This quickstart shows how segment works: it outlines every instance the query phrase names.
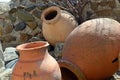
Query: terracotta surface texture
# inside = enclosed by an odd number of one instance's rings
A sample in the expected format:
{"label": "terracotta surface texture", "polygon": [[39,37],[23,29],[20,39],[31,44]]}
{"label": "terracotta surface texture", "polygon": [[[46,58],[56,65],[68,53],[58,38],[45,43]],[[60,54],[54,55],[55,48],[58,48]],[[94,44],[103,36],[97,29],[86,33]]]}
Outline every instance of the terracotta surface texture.
{"label": "terracotta surface texture", "polygon": [[70,34],[67,38],[65,42],[65,44],[63,48],[62,55],[62,61],[64,62],[60,62],[60,66],[63,67],[65,67],[72,70],[69,71],[73,71],[74,74],[78,74],[80,73],[76,73],[73,68],[69,68],[72,66],[69,67],[67,62],[69,62],[74,65],[80,68],[77,70],[79,70],[86,76],[87,80],[102,80],[107,78],[113,75],[118,69],[118,56],[120,49],[120,23],[112,19],[106,18],[99,18],[95,19],[92,19],[85,22],[80,25],[70,33]]}
{"label": "terracotta surface texture", "polygon": [[74,16],[66,11],[62,10],[58,7],[53,6],[51,7],[50,7],[44,10],[41,17],[42,23],[42,29],[43,35],[48,42],[50,42],[50,44],[54,45],[58,42],[64,42],[66,38],[73,29],[78,26],[77,22],[75,20]]}
{"label": "terracotta surface texture", "polygon": [[46,42],[41,41],[38,41],[34,42],[22,44],[18,46],[17,47],[18,52],[19,50],[20,56],[20,57],[13,70],[12,76],[12,80],[61,80],[61,74],[59,66],[55,59],[49,54],[47,50],[47,46],[50,45]]}

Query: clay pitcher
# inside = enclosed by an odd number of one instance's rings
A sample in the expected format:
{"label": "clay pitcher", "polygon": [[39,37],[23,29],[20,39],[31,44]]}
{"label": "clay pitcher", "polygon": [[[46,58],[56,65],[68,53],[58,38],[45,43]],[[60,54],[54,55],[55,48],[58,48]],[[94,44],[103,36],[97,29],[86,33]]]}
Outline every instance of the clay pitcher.
{"label": "clay pitcher", "polygon": [[12,75],[12,80],[61,80],[61,74],[59,66],[55,59],[49,54],[47,50],[47,46],[50,45],[46,42],[40,41],[35,41],[37,42],[33,42],[22,44],[18,46],[17,47],[18,52],[19,50],[20,56],[20,57],[13,70]]}
{"label": "clay pitcher", "polygon": [[[74,74],[77,78],[76,80],[84,80],[84,78],[85,76],[86,80],[104,80],[112,76],[118,69],[118,56],[120,52],[120,23],[115,20],[108,18],[99,18],[95,19],[92,19],[85,22],[80,25],[70,33],[65,42],[62,53],[62,58],[59,62],[61,70],[65,72],[65,70],[66,70]],[[63,75],[67,75],[70,73],[67,73]],[[71,80],[73,79],[69,79],[67,80]],[[83,79],[81,79],[82,77]],[[74,78],[73,80],[75,80]],[[64,76],[63,77],[64,79]]]}
{"label": "clay pitcher", "polygon": [[76,21],[75,20],[74,16],[66,11],[62,10],[58,7],[54,6],[50,7],[44,10],[41,16],[42,24],[42,29],[43,35],[48,42],[52,45],[54,45],[58,42],[64,42],[66,38],[73,29],[78,25]]}

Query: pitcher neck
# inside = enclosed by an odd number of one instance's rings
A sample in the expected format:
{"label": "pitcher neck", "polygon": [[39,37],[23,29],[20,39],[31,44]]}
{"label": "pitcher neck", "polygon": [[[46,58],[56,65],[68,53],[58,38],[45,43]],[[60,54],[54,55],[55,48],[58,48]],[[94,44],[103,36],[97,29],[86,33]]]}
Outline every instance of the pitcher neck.
{"label": "pitcher neck", "polygon": [[17,46],[16,50],[17,49],[20,55],[19,60],[32,60],[43,59],[47,52],[47,46],[49,45],[48,42],[44,41],[37,41],[35,42],[25,43],[18,46]]}
{"label": "pitcher neck", "polygon": [[28,50],[26,51],[22,50],[24,51],[19,51],[20,55],[19,60],[22,61],[32,61],[43,60],[45,56],[46,54],[47,56],[47,52],[48,53],[46,48],[39,48],[41,49]]}
{"label": "pitcher neck", "polygon": [[47,24],[53,24],[57,22],[61,17],[61,9],[59,7],[53,6],[49,8],[47,8],[47,9],[43,11],[41,18],[41,20]]}

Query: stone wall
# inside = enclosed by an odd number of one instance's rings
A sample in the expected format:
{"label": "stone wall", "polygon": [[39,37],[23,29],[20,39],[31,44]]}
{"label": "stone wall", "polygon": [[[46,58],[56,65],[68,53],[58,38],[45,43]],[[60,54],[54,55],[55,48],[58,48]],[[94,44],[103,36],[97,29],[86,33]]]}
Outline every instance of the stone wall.
{"label": "stone wall", "polygon": [[[46,8],[50,6],[55,5],[61,7],[61,9],[64,9],[72,13],[74,12],[71,12],[71,8],[67,7],[68,5],[65,3],[61,2],[65,0],[62,0],[27,0],[12,0],[12,2],[10,4],[10,10],[1,14],[0,17],[0,38],[2,42],[4,48],[11,46],[17,46],[19,44],[32,41],[41,40],[45,40],[42,34],[42,27],[40,18],[41,16],[42,11]],[[82,16],[84,20],[82,21],[85,21],[89,19],[101,17],[107,17],[115,19],[120,22],[120,0],[90,0],[84,8],[82,13],[76,13]],[[73,1],[74,5],[77,4],[77,0],[70,0]],[[75,16],[76,18],[76,14],[72,14]],[[79,17],[78,17],[78,18],[82,19]]]}

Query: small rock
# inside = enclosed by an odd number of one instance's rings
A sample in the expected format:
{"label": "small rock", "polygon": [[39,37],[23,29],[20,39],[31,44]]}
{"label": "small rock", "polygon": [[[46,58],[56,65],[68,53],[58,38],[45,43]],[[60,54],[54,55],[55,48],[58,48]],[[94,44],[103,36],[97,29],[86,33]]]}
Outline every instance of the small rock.
{"label": "small rock", "polygon": [[11,80],[12,69],[5,69],[4,71],[0,73],[0,80]]}
{"label": "small rock", "polygon": [[14,15],[10,14],[8,16],[12,23],[14,23],[16,21],[16,17]]}
{"label": "small rock", "polygon": [[16,53],[16,48],[12,47],[7,47],[3,53],[4,59],[4,61],[8,61],[18,58],[18,55]]}
{"label": "small rock", "polygon": [[30,35],[26,33],[20,33],[20,42],[26,42],[33,37],[31,36],[33,35]]}
{"label": "small rock", "polygon": [[14,30],[16,31],[20,31],[25,29],[26,27],[26,23],[25,22],[21,22],[19,23],[14,26]]}
{"label": "small rock", "polygon": [[5,64],[3,60],[1,58],[0,61],[0,73],[4,71],[5,69]]}
{"label": "small rock", "polygon": [[3,34],[3,29],[0,25],[0,38]]}
{"label": "small rock", "polygon": [[35,21],[31,21],[33,22],[26,22],[26,23],[28,26],[29,27],[33,30],[37,27],[37,22]]}
{"label": "small rock", "polygon": [[28,11],[29,12],[36,8],[36,6],[34,5],[32,5],[30,6],[26,8],[25,7],[25,11]]}
{"label": "small rock", "polygon": [[6,23],[5,28],[4,26],[4,30],[5,34],[11,33],[13,29],[13,27],[11,23]]}
{"label": "small rock", "polygon": [[10,8],[9,3],[1,2],[0,5],[0,14],[2,14],[10,10]]}
{"label": "small rock", "polygon": [[41,33],[43,31],[38,27],[34,29],[31,33],[31,35],[35,36],[36,35]]}
{"label": "small rock", "polygon": [[62,48],[63,50],[64,43],[58,43],[55,45],[54,54],[55,58],[61,58],[62,56]]}
{"label": "small rock", "polygon": [[41,40],[37,37],[32,37],[28,42],[40,41]]}
{"label": "small rock", "polygon": [[33,15],[39,19],[41,18],[41,15],[42,11],[37,9],[34,9],[32,12]]}
{"label": "small rock", "polygon": [[17,10],[16,14],[20,20],[25,21],[25,22],[28,21],[34,21],[35,20],[33,16],[33,15],[26,11],[22,9],[18,10]]}
{"label": "small rock", "polygon": [[4,43],[8,43],[12,41],[15,41],[16,39],[17,38],[9,34],[7,35],[5,35],[1,37],[1,39],[3,43],[4,45]]}
{"label": "small rock", "polygon": [[37,7],[39,10],[43,10],[47,8],[49,6],[44,3],[40,3],[36,5],[38,6]]}
{"label": "small rock", "polygon": [[15,13],[17,10],[16,8],[13,8],[7,13],[11,14]]}

